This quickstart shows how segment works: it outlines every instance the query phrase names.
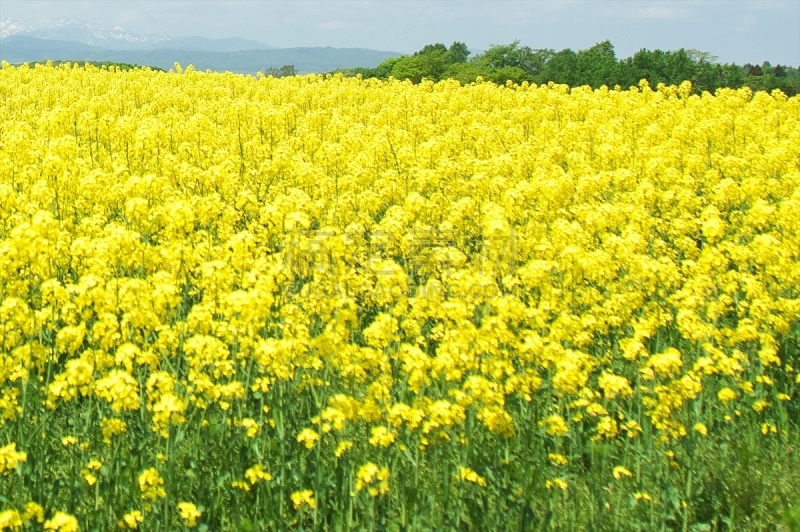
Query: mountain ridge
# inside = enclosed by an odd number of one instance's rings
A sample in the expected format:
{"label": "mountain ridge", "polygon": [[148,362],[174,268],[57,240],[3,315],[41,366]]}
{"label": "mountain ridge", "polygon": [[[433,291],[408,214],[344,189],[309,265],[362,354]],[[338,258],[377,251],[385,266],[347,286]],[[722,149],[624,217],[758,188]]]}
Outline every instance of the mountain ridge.
{"label": "mountain ridge", "polygon": [[13,64],[51,60],[56,61],[105,61],[152,66],[168,70],[177,62],[185,66],[192,64],[196,70],[210,70],[249,74],[292,64],[299,73],[329,72],[340,68],[363,67],[373,68],[388,58],[402,55],[395,52],[388,52],[359,48],[308,47],[232,51],[222,52],[161,48],[146,50],[111,50],[75,41],[61,41],[18,35],[14,35],[0,39],[0,59]]}
{"label": "mountain ridge", "polygon": [[0,39],[17,35],[56,41],[74,41],[115,51],[148,50],[163,48],[176,48],[191,51],[208,51],[225,52],[256,49],[274,49],[273,46],[257,41],[237,37],[217,39],[196,36],[182,37],[175,37],[134,32],[118,26],[105,26],[76,19],[51,19],[29,20],[5,19],[0,22]]}

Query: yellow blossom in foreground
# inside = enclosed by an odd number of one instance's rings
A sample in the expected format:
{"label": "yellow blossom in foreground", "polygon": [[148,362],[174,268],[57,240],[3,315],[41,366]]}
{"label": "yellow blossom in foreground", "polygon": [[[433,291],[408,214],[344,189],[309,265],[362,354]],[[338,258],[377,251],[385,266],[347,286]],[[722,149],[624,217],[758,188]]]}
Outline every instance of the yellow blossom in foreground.
{"label": "yellow blossom in foreground", "polygon": [[623,466],[617,466],[613,468],[613,474],[614,478],[618,480],[622,478],[623,476],[628,477],[632,477],[632,473],[628,469]]}
{"label": "yellow blossom in foreground", "polygon": [[730,388],[726,387],[721,389],[720,389],[717,395],[720,402],[727,404],[729,402],[736,398],[736,392]]}
{"label": "yellow blossom in foreground", "polygon": [[469,468],[461,467],[459,469],[461,479],[468,482],[475,483],[481,486],[485,486],[486,484],[485,478],[480,476],[473,470]]}
{"label": "yellow blossom in foreground", "polygon": [[100,426],[103,431],[103,443],[110,446],[112,437],[121,435],[128,429],[128,425],[123,420],[115,418],[105,419],[100,422]]}
{"label": "yellow blossom in foreground", "polygon": [[63,512],[56,512],[54,516],[49,520],[45,521],[44,526],[44,530],[53,530],[59,532],[77,532],[79,528],[77,519],[71,515]]}
{"label": "yellow blossom in foreground", "polygon": [[86,482],[89,486],[93,486],[95,485],[97,481],[97,477],[93,474],[92,473],[87,471],[83,471],[82,476]]}
{"label": "yellow blossom in foreground", "polygon": [[130,529],[138,529],[139,524],[141,524],[144,520],[142,512],[138,510],[134,510],[124,515],[120,524],[122,526],[126,526]]}
{"label": "yellow blossom in foreground", "polygon": [[374,446],[387,447],[395,441],[395,436],[390,429],[384,426],[372,427],[369,443]]}
{"label": "yellow blossom in foreground", "polygon": [[343,441],[338,444],[336,449],[335,454],[337,458],[341,458],[341,457],[345,452],[353,447],[353,442],[349,441]]}
{"label": "yellow blossom in foreground", "polygon": [[248,492],[250,491],[250,484],[242,480],[232,481],[232,487],[236,489],[239,489],[243,491]]}
{"label": "yellow blossom in foreground", "polygon": [[39,523],[44,523],[44,509],[37,503],[33,502],[29,502],[25,504],[25,510],[22,519],[26,521],[35,517],[36,521]]}
{"label": "yellow blossom in foreground", "polygon": [[9,530],[19,529],[23,526],[23,521],[20,515],[17,511],[13,510],[7,510],[0,512],[0,531]]}
{"label": "yellow blossom in foreground", "polygon": [[312,449],[316,443],[319,439],[319,434],[315,431],[311,429],[308,428],[304,429],[298,434],[297,439],[298,443],[303,443],[307,449]]}
{"label": "yellow blossom in foreground", "polygon": [[188,502],[179,502],[177,506],[180,516],[186,523],[187,527],[195,527],[197,523],[197,519],[203,514],[197,508],[195,504]]}
{"label": "yellow blossom in foreground", "polygon": [[545,483],[546,489],[560,488],[563,492],[568,490],[568,486],[567,482],[560,478],[557,477],[551,480],[547,480]]}
{"label": "yellow blossom in foreground", "polygon": [[[253,500],[316,476],[308,468],[291,466],[292,482],[253,488],[268,479],[276,454],[263,429],[294,441],[282,448],[287,466],[320,456],[323,478],[358,460],[353,482],[374,497],[390,490],[389,470],[370,462],[394,464],[390,475],[405,478],[413,458],[429,488],[447,470],[457,485],[491,483],[465,466],[476,453],[504,457],[502,464],[557,491],[585,487],[579,455],[595,442],[619,457],[633,440],[656,460],[643,465],[643,479],[659,469],[700,467],[663,452],[686,437],[769,438],[784,431],[782,417],[800,380],[789,349],[798,324],[797,254],[800,244],[800,128],[796,127],[800,98],[745,89],[693,95],[690,85],[652,88],[645,82],[629,90],[558,85],[383,81],[337,76],[252,77],[175,68],[175,73],[46,65],[13,67],[0,67],[0,256],[3,296],[0,302],[0,484],[27,493],[40,493],[42,479],[17,448],[49,449],[98,494],[76,499],[75,514],[86,528],[102,529],[129,508],[103,508],[104,489],[140,496],[141,512],[163,512],[167,487],[156,468],[168,469],[171,457],[208,461],[200,442],[216,440],[240,450],[193,471],[192,485],[210,489],[222,482],[222,499]],[[156,469],[110,479],[126,452],[143,444],[141,427],[161,436],[145,453]],[[45,514],[6,503],[0,516],[12,528]],[[260,512],[251,505],[222,505],[213,520],[236,522],[227,511]],[[293,503],[304,511],[316,504],[312,492],[296,492]],[[485,490],[487,512],[508,494]],[[12,446],[24,424],[42,431]],[[519,438],[540,442],[544,451],[532,454]],[[122,526],[140,527],[142,514],[130,513]],[[631,472],[609,467],[621,486]],[[368,506],[370,496],[357,495],[351,503]],[[556,468],[560,478],[530,474]],[[225,468],[244,475],[224,481]],[[430,504],[442,504],[435,489]]]}
{"label": "yellow blossom in foreground", "polygon": [[155,468],[148,468],[139,475],[138,480],[142,498],[146,500],[153,501],[166,496],[166,493],[163,487],[164,481]]}
{"label": "yellow blossom in foreground", "polygon": [[316,503],[314,497],[314,492],[311,490],[303,490],[291,493],[291,499],[296,510],[299,510],[305,506],[307,506],[312,509],[316,507]]}
{"label": "yellow blossom in foreground", "polygon": [[254,485],[260,480],[268,481],[272,480],[272,476],[268,472],[264,471],[260,464],[256,464],[248,469],[245,473],[245,478],[250,481],[250,483]]}
{"label": "yellow blossom in foreground", "polygon": [[547,433],[552,436],[562,436],[566,435],[569,431],[565,421],[560,415],[555,414],[550,416],[545,420],[544,424],[546,428]]}
{"label": "yellow blossom in foreground", "polygon": [[16,443],[12,443],[0,448],[0,474],[4,474],[16,467],[18,463],[27,461],[27,453],[16,451]]}
{"label": "yellow blossom in foreground", "polygon": [[241,419],[240,426],[246,430],[246,434],[248,438],[255,438],[258,433],[259,429],[259,425],[254,419],[250,418]]}
{"label": "yellow blossom in foreground", "polygon": [[762,399],[757,401],[753,404],[753,408],[756,412],[760,412],[772,405],[766,400]]}
{"label": "yellow blossom in foreground", "polygon": [[357,473],[356,488],[358,492],[365,489],[374,497],[389,492],[389,471],[387,467],[380,468],[372,462],[368,462],[360,467]]}

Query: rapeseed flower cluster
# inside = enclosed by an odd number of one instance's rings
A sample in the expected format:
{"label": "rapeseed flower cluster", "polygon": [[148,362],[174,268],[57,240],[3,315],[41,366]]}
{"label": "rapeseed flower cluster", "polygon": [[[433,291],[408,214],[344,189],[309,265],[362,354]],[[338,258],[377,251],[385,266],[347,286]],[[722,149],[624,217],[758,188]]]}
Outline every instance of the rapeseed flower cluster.
{"label": "rapeseed flower cluster", "polygon": [[[412,462],[445,448],[463,448],[468,461],[453,461],[450,475],[485,490],[499,477],[477,474],[503,465],[473,463],[472,441],[512,441],[534,431],[550,487],[566,492],[581,466],[575,438],[620,448],[648,433],[663,447],[688,438],[712,436],[727,421],[754,415],[764,436],[784,430],[782,412],[797,401],[797,354],[789,349],[800,315],[800,126],[800,99],[742,89],[690,96],[690,87],[572,88],[558,86],[385,82],[338,76],[250,77],[179,69],[171,74],[138,69],[127,73],[71,66],[4,66],[0,72],[0,298],[0,433],[27,416],[21,383],[39,385],[46,415],[92,412],[74,434],[113,449],[150,436],[169,462],[202,433],[242,444],[237,496],[258,497],[257,482],[280,478],[295,509],[316,507],[315,493],[287,480],[307,469],[280,469],[278,460],[329,460],[330,467],[350,467],[355,490],[383,496],[406,477],[376,463]],[[154,505],[182,485],[175,474],[145,467],[135,475],[139,498]],[[22,440],[0,448],[0,484],[26,457]],[[188,527],[202,516],[187,496],[172,503]],[[96,485],[101,464],[114,469],[115,454],[82,468],[87,485]],[[56,513],[45,528],[71,530],[73,517]],[[120,521],[133,529],[145,519],[136,509]],[[63,452],[77,452],[75,436],[62,432]],[[627,479],[633,465],[614,466],[613,478]],[[20,527],[18,514],[0,513],[1,522]],[[207,481],[231,487],[231,472]]]}

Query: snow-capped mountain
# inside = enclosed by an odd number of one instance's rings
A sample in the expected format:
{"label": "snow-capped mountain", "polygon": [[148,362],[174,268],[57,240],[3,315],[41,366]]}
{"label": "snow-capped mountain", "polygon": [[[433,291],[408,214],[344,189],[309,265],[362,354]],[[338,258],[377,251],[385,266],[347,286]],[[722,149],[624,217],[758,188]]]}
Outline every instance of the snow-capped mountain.
{"label": "snow-capped mountain", "polygon": [[0,21],[0,39],[16,35],[61,41],[74,41],[111,50],[150,50],[166,48],[175,48],[190,51],[194,50],[226,52],[256,49],[271,49],[270,45],[244,39],[211,39],[199,37],[171,37],[163,35],[145,34],[134,32],[121,27],[104,26],[76,19],[51,19],[25,20],[7,19]]}
{"label": "snow-capped mountain", "polygon": [[9,19],[0,21],[0,59],[15,64],[40,62],[48,60],[80,63],[84,61],[109,62],[156,67],[165,70],[173,68],[175,61],[185,66],[191,64],[200,72],[207,69],[251,74],[292,64],[300,73],[325,72],[356,66],[373,68],[386,59],[399,56],[399,53],[365,49],[323,48],[298,48],[280,49],[255,41],[240,38],[214,39],[203,37],[171,37],[138,33],[119,27],[108,27],[79,20],[58,19],[29,21]]}
{"label": "snow-capped mountain", "polygon": [[151,48],[155,47],[169,39],[160,36],[135,33],[120,27],[108,27],[90,23],[75,19],[59,19],[21,20],[7,19],[0,22],[0,38],[16,35],[21,35],[51,40],[75,41],[111,49],[128,49]]}

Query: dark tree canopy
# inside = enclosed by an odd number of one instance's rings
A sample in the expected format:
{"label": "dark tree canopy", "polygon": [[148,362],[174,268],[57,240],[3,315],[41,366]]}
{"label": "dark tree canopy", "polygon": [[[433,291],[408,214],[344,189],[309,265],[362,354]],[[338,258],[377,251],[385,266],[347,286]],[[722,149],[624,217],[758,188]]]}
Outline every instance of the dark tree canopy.
{"label": "dark tree canopy", "polygon": [[619,86],[625,88],[638,85],[643,78],[654,88],[661,84],[676,85],[689,80],[695,93],[747,86],[754,90],[780,90],[790,96],[800,93],[800,71],[793,67],[777,65],[773,67],[768,61],[755,65],[720,64],[717,57],[708,52],[691,49],[668,51],[643,49],[626,58],[617,58],[612,42],[605,40],[583,50],[532,49],[516,40],[506,45],[493,45],[482,54],[472,55],[464,42],[454,42],[449,47],[442,43],[429,44],[413,54],[389,59],[372,69],[362,68],[346,70],[347,75],[359,74],[365,77],[408,79],[416,83],[426,79],[433,81],[452,78],[464,84],[474,82],[479,78],[501,84],[508,82],[545,84],[551,82],[573,86],[610,87]]}

